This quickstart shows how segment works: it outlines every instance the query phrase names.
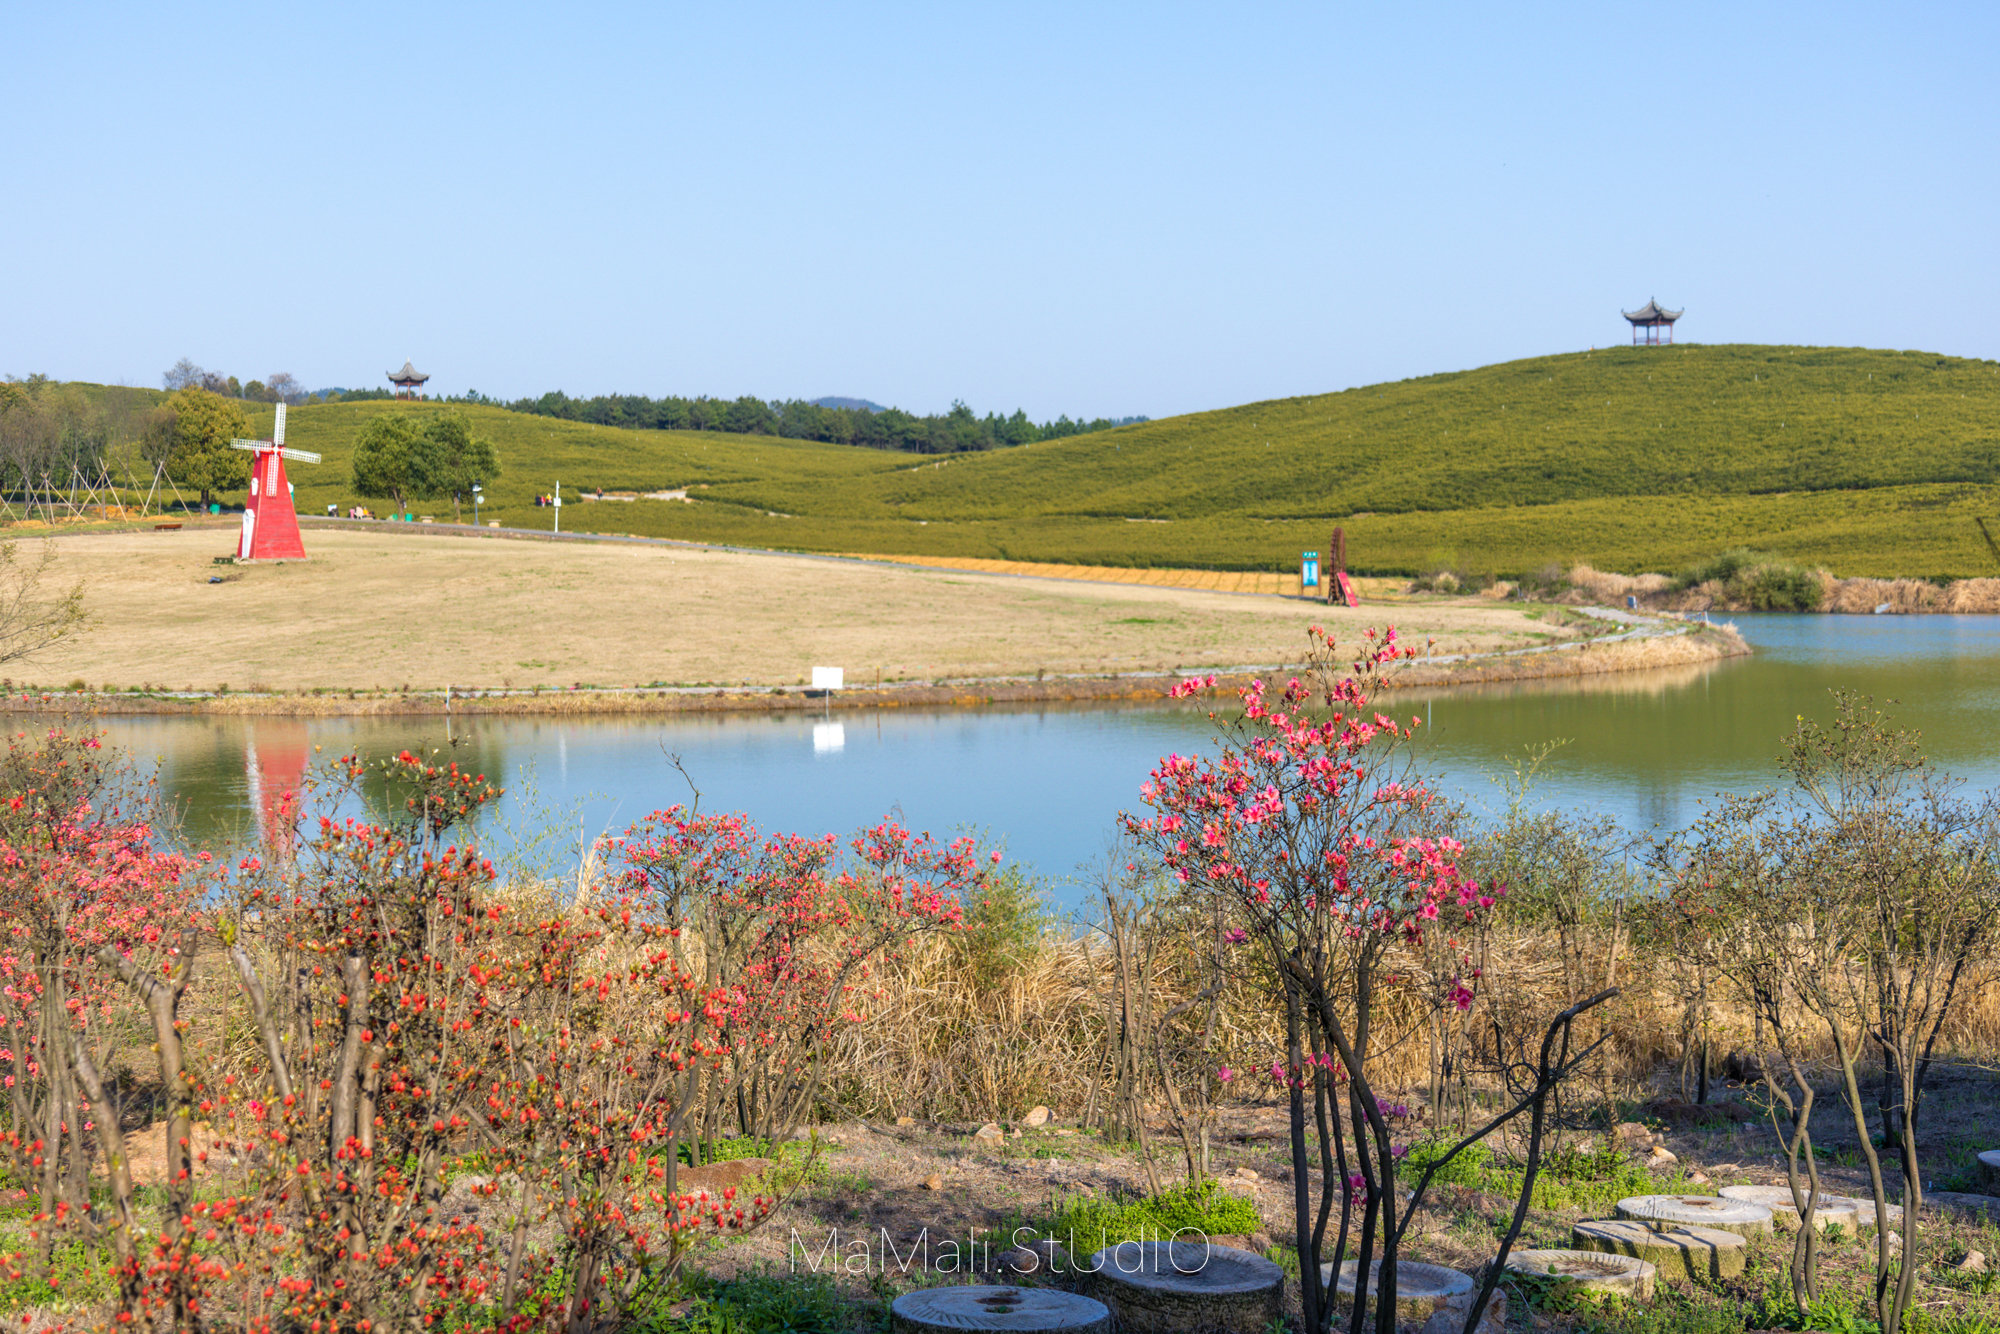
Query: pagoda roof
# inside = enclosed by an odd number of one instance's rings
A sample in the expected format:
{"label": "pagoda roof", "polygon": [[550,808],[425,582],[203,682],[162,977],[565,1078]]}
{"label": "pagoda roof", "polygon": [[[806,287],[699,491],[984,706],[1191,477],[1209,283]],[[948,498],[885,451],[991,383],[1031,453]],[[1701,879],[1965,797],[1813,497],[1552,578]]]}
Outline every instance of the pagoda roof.
{"label": "pagoda roof", "polygon": [[1653,322],[1672,322],[1684,315],[1684,310],[1671,311],[1660,307],[1655,299],[1649,299],[1648,303],[1638,311],[1620,312],[1633,324]]}
{"label": "pagoda roof", "polygon": [[399,371],[389,372],[387,376],[393,383],[421,383],[426,381],[431,377],[427,374],[417,372],[410,361],[406,360],[404,367]]}

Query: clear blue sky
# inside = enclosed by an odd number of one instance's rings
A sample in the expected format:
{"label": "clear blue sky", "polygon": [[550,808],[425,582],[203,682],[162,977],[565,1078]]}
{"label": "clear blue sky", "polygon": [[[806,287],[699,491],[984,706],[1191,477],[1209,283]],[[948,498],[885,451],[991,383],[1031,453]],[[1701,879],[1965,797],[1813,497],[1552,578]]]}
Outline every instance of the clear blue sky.
{"label": "clear blue sky", "polygon": [[12,5],[0,98],[9,188],[0,219],[0,372],[153,385],[177,357],[247,379],[286,369],[310,386],[376,386],[408,357],[444,392],[857,395],[923,412],[967,403],[1033,415],[1165,415],[1610,343],[1630,336],[1618,312],[1654,297],[1685,308],[1688,341],[1857,344],[2000,356],[1994,245],[2000,225],[2000,6],[1956,5],[885,5]]}

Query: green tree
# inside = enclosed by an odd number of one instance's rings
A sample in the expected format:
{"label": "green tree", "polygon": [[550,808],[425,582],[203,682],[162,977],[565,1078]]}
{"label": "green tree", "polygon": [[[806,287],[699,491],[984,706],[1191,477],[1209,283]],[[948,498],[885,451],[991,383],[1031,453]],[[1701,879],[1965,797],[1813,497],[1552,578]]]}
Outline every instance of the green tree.
{"label": "green tree", "polygon": [[249,435],[249,421],[240,406],[204,389],[189,386],[171,394],[164,405],[172,419],[162,416],[149,423],[141,439],[142,452],[149,462],[164,463],[166,474],[177,483],[199,490],[203,505],[210,503],[213,492],[247,488],[251,469],[251,454],[231,448],[231,441]]}
{"label": "green tree", "polygon": [[454,409],[437,414],[424,424],[423,433],[432,445],[435,482],[439,493],[448,492],[452,497],[455,522],[462,518],[461,501],[475,483],[483,483],[499,475],[501,470],[493,444],[489,440],[473,436],[463,414]]}
{"label": "green tree", "polygon": [[393,413],[373,418],[356,439],[353,457],[353,482],[357,491],[368,497],[392,496],[400,512],[410,500],[430,497],[440,493],[437,441],[407,414]]}

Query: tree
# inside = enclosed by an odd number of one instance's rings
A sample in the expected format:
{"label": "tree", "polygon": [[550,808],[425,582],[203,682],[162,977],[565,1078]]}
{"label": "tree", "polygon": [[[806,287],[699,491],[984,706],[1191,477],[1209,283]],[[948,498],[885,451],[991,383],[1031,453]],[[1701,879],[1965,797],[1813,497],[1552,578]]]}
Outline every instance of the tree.
{"label": "tree", "polygon": [[[1304,1325],[1313,1334],[1329,1334],[1335,1313],[1323,1265],[1339,1272],[1359,1209],[1355,1331],[1378,1253],[1381,1263],[1375,1318],[1380,1334],[1394,1334],[1397,1253],[1425,1190],[1442,1162],[1526,1111],[1533,1116],[1522,1198],[1494,1269],[1500,1270],[1529,1205],[1548,1095],[1591,1052],[1571,1056],[1570,1023],[1615,990],[1579,1002],[1551,1021],[1530,1080],[1510,1109],[1461,1140],[1423,1175],[1405,1212],[1395,1186],[1403,1146],[1392,1144],[1389,1108],[1373,1091],[1383,1055],[1411,1035],[1385,991],[1416,951],[1460,954],[1454,936],[1475,928],[1500,896],[1464,874],[1443,805],[1399,760],[1398,750],[1414,731],[1372,710],[1383,667],[1410,654],[1390,631],[1369,634],[1352,676],[1340,676],[1333,641],[1313,626],[1307,669],[1275,693],[1260,680],[1241,690],[1242,716],[1221,724],[1215,758],[1170,756],[1140,791],[1154,815],[1121,815],[1123,829],[1193,893],[1216,904],[1243,952],[1283,1009],[1285,1048],[1271,1069],[1289,1100],[1293,1193]],[[1474,1000],[1471,960],[1434,969],[1442,1003],[1466,1011]],[[1182,698],[1214,685],[1213,678],[1183,682],[1173,693]],[[1475,1321],[1492,1289],[1489,1281],[1471,1315]]]}
{"label": "tree", "polygon": [[249,435],[249,423],[241,407],[205,389],[189,386],[171,394],[164,406],[173,414],[170,427],[163,418],[155,418],[142,437],[142,452],[149,462],[164,463],[166,474],[179,483],[199,490],[203,505],[210,503],[213,492],[246,488],[250,480],[251,454],[231,448],[231,441]]}
{"label": "tree", "polygon": [[67,483],[74,468],[93,476],[102,464],[103,455],[120,428],[102,404],[76,386],[62,384],[36,374],[25,381],[0,385],[0,485],[10,481],[32,495]]}
{"label": "tree", "polygon": [[[1950,1014],[1968,1000],[1968,974],[2000,924],[2000,868],[1994,803],[1962,803],[1932,771],[1915,733],[1895,729],[1865,696],[1836,690],[1831,727],[1800,716],[1780,761],[1793,781],[1798,805],[1816,827],[1805,869],[1844,946],[1837,958],[1800,976],[1803,1003],[1826,1025],[1842,1075],[1841,1089],[1868,1167],[1877,1217],[1876,1317],[1884,1334],[1897,1334],[1912,1301],[1917,1269],[1918,1208],[1923,1201],[1916,1124],[1936,1044]],[[1856,1068],[1868,1042],[1875,1046],[1885,1068],[1879,1103],[1881,1144],[1898,1153],[1906,1224],[1899,1253],[1892,1253],[1884,1172],[1869,1127]]]}
{"label": "tree", "polygon": [[77,636],[89,629],[92,621],[83,605],[85,584],[80,579],[66,591],[50,591],[43,585],[57,557],[55,542],[44,539],[39,556],[31,562],[21,560],[17,540],[0,541],[0,663],[22,659]]}
{"label": "tree", "polygon": [[455,522],[461,518],[461,499],[475,485],[500,475],[500,467],[493,445],[489,440],[473,436],[463,414],[453,409],[438,414],[425,423],[423,432],[432,445],[436,484],[439,493],[448,492],[452,497]]}
{"label": "tree", "polygon": [[162,379],[163,387],[169,391],[176,391],[201,385],[205,375],[203,369],[184,356],[165,372]]}
{"label": "tree", "polygon": [[265,383],[266,394],[274,401],[295,405],[303,402],[307,396],[303,387],[295,377],[287,372],[277,372],[271,374]]}
{"label": "tree", "polygon": [[439,494],[437,442],[406,414],[396,413],[377,417],[365,427],[355,441],[353,460],[353,482],[357,491],[368,497],[392,496],[400,511],[409,501]]}

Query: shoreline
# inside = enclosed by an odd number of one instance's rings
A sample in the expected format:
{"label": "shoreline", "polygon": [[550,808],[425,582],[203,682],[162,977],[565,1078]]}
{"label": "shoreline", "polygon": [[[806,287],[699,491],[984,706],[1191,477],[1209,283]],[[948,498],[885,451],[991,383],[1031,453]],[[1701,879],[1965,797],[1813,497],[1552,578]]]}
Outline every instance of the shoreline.
{"label": "shoreline", "polygon": [[[1135,672],[1104,675],[989,677],[858,687],[829,692],[794,686],[464,690],[352,693],[340,691],[268,694],[54,692],[0,695],[0,711],[18,714],[91,712],[96,714],[185,716],[414,717],[602,716],[845,711],[1099,701],[1160,701],[1193,672]],[[1446,689],[1522,681],[1573,679],[1718,662],[1752,653],[1733,626],[1696,623],[1662,635],[1653,629],[1664,621],[1647,617],[1630,636],[1451,659],[1409,659],[1386,676],[1389,690]],[[1210,698],[1297,668],[1283,664],[1218,669]]]}

